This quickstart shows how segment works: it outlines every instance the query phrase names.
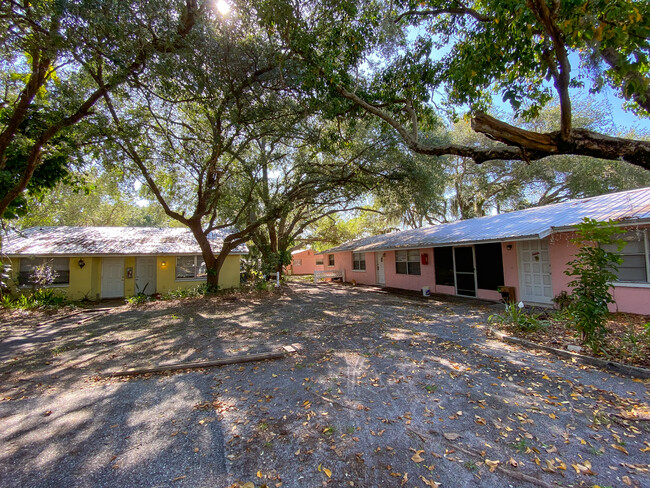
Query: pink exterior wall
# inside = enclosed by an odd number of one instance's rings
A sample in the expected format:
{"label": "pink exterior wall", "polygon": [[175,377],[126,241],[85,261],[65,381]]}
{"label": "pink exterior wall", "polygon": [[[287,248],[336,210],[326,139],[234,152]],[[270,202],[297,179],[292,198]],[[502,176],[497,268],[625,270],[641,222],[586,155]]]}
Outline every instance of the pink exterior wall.
{"label": "pink exterior wall", "polygon": [[[567,263],[573,259],[578,250],[577,246],[569,241],[576,234],[569,232],[551,235],[550,243],[551,275],[554,296],[563,291],[571,292],[568,283],[574,278],[567,276],[564,272]],[[610,311],[650,315],[650,285],[636,284],[626,286],[625,284],[614,287],[611,291],[616,303],[610,306]]]}
{"label": "pink exterior wall", "polygon": [[328,258],[329,254],[322,255],[324,262],[324,267],[318,267],[327,270],[345,270],[345,279],[348,283],[354,280],[357,284],[377,285],[376,276],[376,256],[374,252],[365,252],[366,266],[366,270],[353,270],[353,254],[350,250],[345,252],[339,252],[334,254],[334,266],[328,266]]}
{"label": "pink exterior wall", "polygon": [[455,288],[454,286],[444,285],[435,285],[433,290],[436,293],[450,295],[455,295],[456,293]]}
{"label": "pink exterior wall", "polygon": [[[520,296],[519,285],[518,257],[517,242],[504,242],[502,245],[502,255],[504,271],[504,286],[510,286],[515,287],[517,301]],[[510,250],[507,246],[511,246]]]}
{"label": "pink exterior wall", "polygon": [[568,263],[573,259],[578,250],[576,246],[569,241],[576,234],[569,232],[556,234],[550,236],[549,247],[549,251],[551,263],[551,280],[553,292],[553,296],[557,295],[562,291],[571,291],[567,284],[574,278],[567,276],[564,272]]}
{"label": "pink exterior wall", "polygon": [[395,251],[387,251],[385,254],[385,279],[387,287],[397,288],[411,290],[421,290],[422,287],[429,286],[432,291],[435,287],[435,270],[433,262],[433,249],[420,249],[420,254],[428,254],[428,265],[421,264],[421,275],[411,275],[397,274],[395,264]]}
{"label": "pink exterior wall", "polygon": [[[313,274],[315,270],[315,264],[316,258],[314,250],[309,249],[292,255],[292,265],[291,263],[292,274],[297,275],[306,275]],[[299,265],[296,264],[296,260],[301,260],[301,264]]]}
{"label": "pink exterior wall", "polygon": [[615,287],[612,294],[616,302],[614,305],[610,305],[610,310],[614,311],[639,314],[646,315],[650,315],[650,287],[627,287],[623,285]]}
{"label": "pink exterior wall", "polygon": [[376,256],[375,252],[365,252],[366,266],[366,270],[364,271],[352,269],[352,254],[350,251],[349,256],[350,261],[349,272],[346,267],[346,280],[350,281],[353,280],[360,284],[374,285],[377,284],[376,273]]}

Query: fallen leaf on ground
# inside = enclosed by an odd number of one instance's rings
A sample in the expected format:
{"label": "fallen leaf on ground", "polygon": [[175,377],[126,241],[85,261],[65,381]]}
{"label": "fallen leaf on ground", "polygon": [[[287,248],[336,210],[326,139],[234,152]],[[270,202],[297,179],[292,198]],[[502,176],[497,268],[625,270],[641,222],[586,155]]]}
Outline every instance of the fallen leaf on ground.
{"label": "fallen leaf on ground", "polygon": [[627,455],[629,455],[628,451],[627,451],[623,446],[615,444],[611,444],[611,447],[620,451],[626,454]]}
{"label": "fallen leaf on ground", "polygon": [[443,436],[448,440],[452,441],[456,440],[462,436],[456,433],[444,433]]}
{"label": "fallen leaf on ground", "polygon": [[500,463],[500,461],[498,460],[493,461],[488,459],[485,459],[485,464],[489,467],[489,471],[492,472],[494,472],[497,468]]}
{"label": "fallen leaf on ground", "polygon": [[420,463],[424,461],[424,458],[421,457],[420,454],[426,451],[422,450],[417,450],[419,451],[415,451],[415,453],[411,458],[411,460],[417,463]]}
{"label": "fallen leaf on ground", "polygon": [[441,485],[441,483],[438,483],[432,480],[429,480],[423,476],[420,476],[420,478],[425,484],[425,485],[430,487],[431,488],[439,488]]}

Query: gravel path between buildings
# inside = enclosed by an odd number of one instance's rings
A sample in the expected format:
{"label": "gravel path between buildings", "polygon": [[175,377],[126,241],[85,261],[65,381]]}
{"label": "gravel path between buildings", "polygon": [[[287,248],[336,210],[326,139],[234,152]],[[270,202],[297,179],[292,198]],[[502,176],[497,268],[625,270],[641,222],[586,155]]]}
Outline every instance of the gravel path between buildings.
{"label": "gravel path between buildings", "polygon": [[[486,317],[500,308],[486,302],[436,297],[427,299],[387,293],[376,288],[326,284],[291,283],[275,293],[255,293],[115,307],[110,313],[80,325],[37,327],[42,317],[12,313],[0,314],[0,487],[225,487],[249,482],[270,487],[400,487],[441,487],[650,486],[650,424],[647,420],[650,383],[616,375],[487,338]],[[190,371],[118,379],[105,376],[107,371],[268,351],[296,342],[304,346],[302,353],[277,360]]]}

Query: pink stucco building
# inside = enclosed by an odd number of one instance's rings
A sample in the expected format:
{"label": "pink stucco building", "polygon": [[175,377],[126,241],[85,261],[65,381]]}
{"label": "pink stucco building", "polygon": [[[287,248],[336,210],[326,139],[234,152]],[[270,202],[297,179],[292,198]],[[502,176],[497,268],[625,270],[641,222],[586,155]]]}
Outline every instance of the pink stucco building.
{"label": "pink stucco building", "polygon": [[429,287],[430,292],[494,300],[500,299],[499,287],[506,286],[515,288],[516,298],[530,304],[552,305],[552,299],[563,291],[567,291],[570,278],[563,272],[578,249],[571,241],[574,226],[586,218],[602,221],[613,220],[620,222],[622,237],[628,242],[622,252],[623,262],[618,271],[618,281],[613,284],[613,295],[616,301],[611,310],[650,315],[650,188],[644,188],[452,223],[370,237],[349,242],[321,253],[325,270],[345,270],[346,280],[366,284],[413,290]]}
{"label": "pink stucco building", "polygon": [[323,261],[323,256],[317,255],[315,251],[311,249],[305,249],[301,250],[292,251],[292,261],[288,272],[293,275],[312,275],[317,270],[324,270]]}

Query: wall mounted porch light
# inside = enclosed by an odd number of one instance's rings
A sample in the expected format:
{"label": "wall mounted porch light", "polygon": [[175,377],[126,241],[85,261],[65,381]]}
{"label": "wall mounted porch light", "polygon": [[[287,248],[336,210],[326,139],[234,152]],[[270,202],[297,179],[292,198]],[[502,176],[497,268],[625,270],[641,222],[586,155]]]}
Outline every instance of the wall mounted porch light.
{"label": "wall mounted porch light", "polygon": [[85,267],[85,261],[81,257],[78,261],[78,265],[80,269],[83,269],[84,265]]}
{"label": "wall mounted porch light", "polygon": [[164,261],[161,261],[161,266],[162,268],[166,268],[167,266],[167,265],[166,261],[162,260]]}

